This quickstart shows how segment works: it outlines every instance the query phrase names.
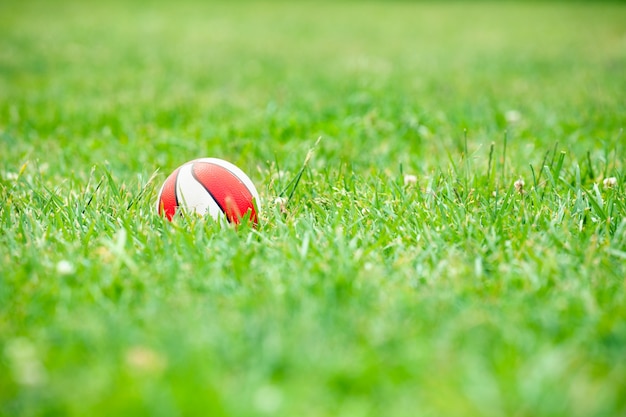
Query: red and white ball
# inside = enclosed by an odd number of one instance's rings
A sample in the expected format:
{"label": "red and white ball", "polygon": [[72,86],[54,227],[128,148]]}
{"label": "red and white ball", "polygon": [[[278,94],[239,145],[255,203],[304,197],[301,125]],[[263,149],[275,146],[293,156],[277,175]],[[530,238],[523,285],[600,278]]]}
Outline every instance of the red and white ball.
{"label": "red and white ball", "polygon": [[217,220],[226,219],[230,223],[238,224],[244,216],[249,215],[250,221],[256,225],[258,221],[257,212],[260,208],[258,192],[250,179],[241,169],[229,162],[216,158],[202,158],[187,162],[172,172],[167,178],[159,191],[156,208],[159,214],[171,221],[178,210],[196,213],[203,216],[208,215]]}

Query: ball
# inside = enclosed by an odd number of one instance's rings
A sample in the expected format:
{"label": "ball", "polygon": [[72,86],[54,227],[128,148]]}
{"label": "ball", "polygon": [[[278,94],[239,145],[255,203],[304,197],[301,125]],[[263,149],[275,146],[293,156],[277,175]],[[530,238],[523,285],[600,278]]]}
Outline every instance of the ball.
{"label": "ball", "polygon": [[229,223],[239,224],[242,218],[248,215],[251,222],[256,225],[258,221],[257,212],[260,208],[259,195],[254,185],[250,179],[241,169],[229,162],[218,158],[202,158],[187,162],[174,170],[167,178],[159,191],[156,206],[157,212],[170,221],[179,210],[187,212],[194,212],[202,216],[208,215],[219,221],[226,219]]}

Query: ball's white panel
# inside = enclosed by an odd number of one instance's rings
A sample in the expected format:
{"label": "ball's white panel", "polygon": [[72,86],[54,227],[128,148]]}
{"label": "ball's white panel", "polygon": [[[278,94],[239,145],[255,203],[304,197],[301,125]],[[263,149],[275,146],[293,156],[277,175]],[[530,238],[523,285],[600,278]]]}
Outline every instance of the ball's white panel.
{"label": "ball's white panel", "polygon": [[250,191],[255,200],[255,203],[257,208],[257,212],[261,212],[261,204],[260,200],[259,195],[253,183],[250,179],[240,168],[233,164],[227,161],[217,158],[201,158],[189,162],[189,164],[196,162],[202,162],[211,163],[223,167],[231,172],[240,179],[243,183]]}
{"label": "ball's white panel", "polygon": [[201,215],[208,214],[215,219],[219,219],[220,217],[224,217],[224,214],[210,194],[206,190],[203,185],[198,182],[193,176],[191,171],[192,165],[188,164],[181,167],[176,184],[177,193],[180,206],[186,210],[195,212]]}

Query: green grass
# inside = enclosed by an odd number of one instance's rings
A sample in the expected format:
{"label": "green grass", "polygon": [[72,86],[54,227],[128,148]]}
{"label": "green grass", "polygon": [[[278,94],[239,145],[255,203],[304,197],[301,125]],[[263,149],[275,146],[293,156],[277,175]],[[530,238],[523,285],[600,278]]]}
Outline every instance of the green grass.
{"label": "green grass", "polygon": [[[66,0],[0,2],[0,416],[90,415],[385,416],[611,416],[626,415],[626,141],[623,131],[626,120],[626,7],[621,3],[287,2],[109,2],[98,4]],[[222,230],[209,220],[186,217],[169,224],[153,211],[157,191],[168,173],[187,160],[206,156],[221,157],[239,165],[255,182],[263,200],[260,226]],[[285,211],[274,201],[300,169],[317,138],[321,138]]]}

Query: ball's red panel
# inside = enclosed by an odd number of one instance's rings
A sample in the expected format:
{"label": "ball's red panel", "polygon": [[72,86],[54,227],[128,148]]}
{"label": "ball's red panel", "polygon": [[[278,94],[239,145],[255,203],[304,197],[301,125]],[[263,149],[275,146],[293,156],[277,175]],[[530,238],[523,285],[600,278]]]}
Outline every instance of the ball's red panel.
{"label": "ball's red panel", "polygon": [[172,219],[175,213],[178,206],[178,200],[176,192],[176,183],[178,175],[180,168],[177,168],[173,173],[169,175],[165,182],[163,186],[158,205],[159,214],[161,215],[165,214],[168,220]]}
{"label": "ball's red panel", "polygon": [[246,213],[250,212],[250,219],[253,223],[257,223],[257,214],[253,202],[253,196],[251,192],[241,180],[237,176],[227,169],[221,166],[212,163],[202,162],[197,162],[193,164],[192,174],[205,188],[214,199],[226,216],[229,221],[237,224]]}

